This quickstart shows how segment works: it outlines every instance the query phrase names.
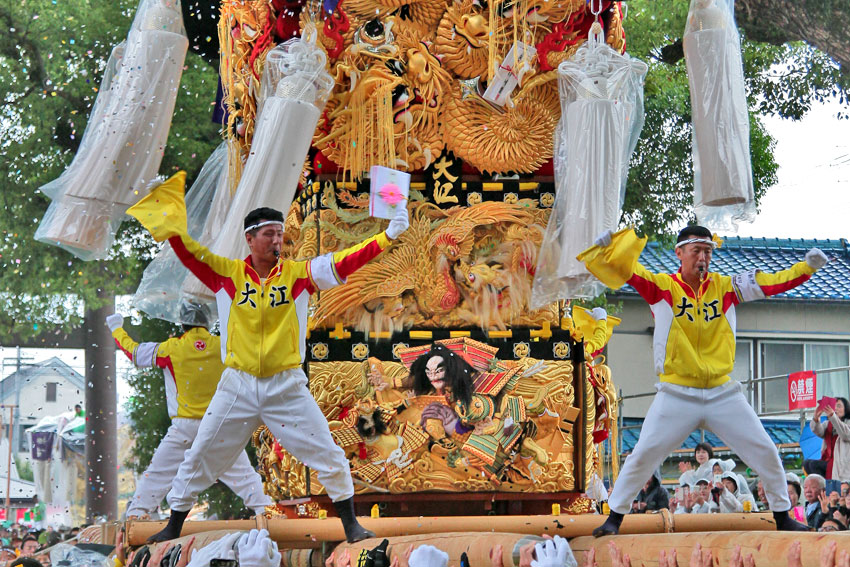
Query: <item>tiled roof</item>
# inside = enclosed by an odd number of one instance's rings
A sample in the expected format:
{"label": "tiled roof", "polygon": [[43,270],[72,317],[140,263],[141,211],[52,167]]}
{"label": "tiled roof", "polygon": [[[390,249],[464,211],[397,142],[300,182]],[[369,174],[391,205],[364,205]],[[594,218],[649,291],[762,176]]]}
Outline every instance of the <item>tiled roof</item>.
{"label": "tiled roof", "polygon": [[[787,420],[765,419],[761,422],[774,443],[778,445],[799,443],[801,437],[800,420]],[[638,426],[630,429],[624,429],[619,433],[622,440],[622,453],[626,454],[631,452],[638,440],[643,418],[623,418],[623,426]],[[682,444],[680,449],[693,449],[701,440],[701,430],[694,430]],[[727,444],[709,430],[705,430],[705,442],[714,447],[722,447]]]}
{"label": "tiled roof", "polygon": [[14,394],[19,382],[22,389],[30,383],[43,374],[47,374],[53,378],[64,378],[78,388],[83,389],[85,384],[84,377],[59,358],[54,356],[46,360],[34,364],[30,364],[4,378],[0,383],[0,400],[4,401]]}
{"label": "tiled roof", "polygon": [[[820,248],[832,261],[819,271],[807,282],[785,293],[773,297],[777,299],[815,301],[850,301],[850,248],[846,239],[833,240],[775,239],[730,237],[724,239],[723,245],[713,252],[710,270],[730,275],[756,269],[769,272],[780,271],[803,259],[807,251],[814,247]],[[655,242],[649,242],[640,257],[641,263],[652,272],[663,273],[673,273],[678,270],[679,262],[673,249]],[[631,286],[625,286],[617,292],[623,294],[637,294]]]}

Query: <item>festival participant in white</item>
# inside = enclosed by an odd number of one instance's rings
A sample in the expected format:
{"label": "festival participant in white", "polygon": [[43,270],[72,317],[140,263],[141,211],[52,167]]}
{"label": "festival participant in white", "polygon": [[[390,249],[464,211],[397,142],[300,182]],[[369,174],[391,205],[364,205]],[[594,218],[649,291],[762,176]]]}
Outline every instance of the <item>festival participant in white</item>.
{"label": "festival participant in white", "polygon": [[184,196],[185,172],[177,173],[127,212],[137,218],[159,242],[167,239],[182,262],[215,293],[220,318],[222,354],[226,368],[193,445],[180,467],[167,498],[172,511],[168,525],[150,541],[163,541],[178,537],[183,523],[199,492],[210,486],[243,447],[255,429],[264,423],[287,451],[315,471],[341,518],[349,543],[374,536],[357,522],[354,511],[352,478],[345,452],[333,442],[327,421],[307,388],[307,378],[301,367],[304,360],[308,303],[310,294],[345,282],[346,277],[388,248],[390,242],[409,227],[407,207],[401,205],[385,231],[343,251],[300,261],[280,259],[283,230],[283,214],[271,208],[253,209],[244,219],[244,236],[251,254],[243,261],[216,256],[187,235]]}
{"label": "festival participant in white", "polygon": [[623,518],[644,482],[661,463],[695,428],[705,428],[714,432],[757,473],[762,481],[779,530],[806,531],[806,527],[792,520],[787,513],[791,508],[782,464],[776,448],[744,395],[740,384],[729,378],[735,361],[736,306],[743,302],[756,300],[787,291],[807,281],[828,260],[822,251],[813,248],[805,256],[805,260],[774,274],[754,270],[731,277],[708,271],[715,244],[710,231],[700,226],[688,226],[679,233],[675,250],[680,263],[679,272],[672,274],[651,273],[637,261],[647,239],[639,239],[631,229],[604,233],[593,246],[579,255],[590,271],[610,288],[617,289],[628,282],[649,305],[655,319],[653,344],[655,369],[661,382],[656,385],[657,393],[648,411],[635,449],[625,462],[609,499],[611,512],[606,522],[594,531],[595,536],[617,534]]}
{"label": "festival participant in white", "polygon": [[[156,510],[168,491],[181,463],[197,434],[202,419],[212,398],[225,367],[221,362],[220,337],[209,334],[210,314],[206,306],[185,301],[181,308],[184,334],[159,343],[134,341],[123,328],[123,317],[120,313],[107,316],[106,321],[118,346],[138,368],[157,367],[163,369],[168,414],[172,421],[170,427],[155,451],[149,466],[136,482],[136,490],[128,505],[126,517],[149,516]],[[253,469],[244,448],[218,478],[243,500],[244,504],[256,514],[262,514],[272,501],[263,491],[261,476]]]}

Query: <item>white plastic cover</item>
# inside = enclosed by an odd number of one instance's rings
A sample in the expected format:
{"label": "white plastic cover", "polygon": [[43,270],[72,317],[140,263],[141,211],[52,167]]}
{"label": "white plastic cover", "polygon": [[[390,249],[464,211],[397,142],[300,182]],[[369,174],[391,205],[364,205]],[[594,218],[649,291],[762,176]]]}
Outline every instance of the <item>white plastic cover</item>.
{"label": "white plastic cover", "polygon": [[277,46],[268,53],[264,67],[258,113],[253,141],[247,161],[225,221],[216,228],[220,234],[210,249],[218,255],[231,258],[243,258],[247,251],[244,238],[237,237],[243,233],[243,219],[249,211],[259,207],[272,207],[286,215],[291,205],[319,117],[334,85],[333,79],[326,70],[326,55],[316,44],[315,30],[306,30],[301,38],[295,38]]}
{"label": "white plastic cover", "polygon": [[141,0],[126,41],[114,48],[107,65],[99,92],[79,148],[72,162],[60,177],[39,189],[53,200],[35,235],[36,240],[62,247],[84,260],[105,258],[127,208],[142,198],[157,175],[166,143],[188,44],[183,25],[179,0]]}
{"label": "white plastic cover", "polygon": [[[167,241],[158,254],[145,270],[140,284],[131,302],[133,306],[151,317],[170,321],[176,324],[193,323],[181,320],[181,306],[184,300],[189,300],[207,305],[212,315],[212,323],[217,317],[216,304],[212,294],[179,260]],[[223,141],[207,160],[186,196],[187,226],[189,235],[205,246],[209,246],[220,232],[214,228],[219,227],[230,205],[231,198],[227,177],[228,169],[227,144]],[[192,292],[197,289],[201,294]]]}
{"label": "white plastic cover", "polygon": [[693,131],[694,197],[695,214],[699,222],[713,230],[736,230],[739,222],[752,222],[756,215],[749,144],[749,121],[739,36],[734,19],[733,0],[691,0],[683,42],[690,86]]}
{"label": "white plastic cover", "polygon": [[541,308],[559,299],[595,297],[604,291],[605,286],[590,274],[576,256],[591,245],[601,232],[617,228],[625,194],[629,160],[644,123],[643,83],[648,67],[642,62],[617,52],[605,44],[601,37],[591,34],[591,38],[577,50],[572,58],[560,64],[558,69],[562,116],[555,132],[554,163],[556,190],[556,198],[541,247],[532,292],[531,309]]}

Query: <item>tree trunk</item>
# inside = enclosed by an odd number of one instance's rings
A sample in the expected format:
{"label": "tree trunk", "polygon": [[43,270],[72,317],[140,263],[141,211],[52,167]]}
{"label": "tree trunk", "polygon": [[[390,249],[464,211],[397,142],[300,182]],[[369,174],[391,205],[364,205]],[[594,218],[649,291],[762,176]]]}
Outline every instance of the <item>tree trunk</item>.
{"label": "tree trunk", "polygon": [[803,41],[817,48],[839,63],[845,76],[850,70],[850,4],[845,0],[736,0],[736,20],[738,25],[745,33],[748,39],[777,45],[790,41]]}
{"label": "tree trunk", "polygon": [[97,295],[107,301],[102,307],[95,309],[86,308],[83,332],[86,338],[85,348],[86,412],[86,473],[87,479],[86,516],[87,522],[93,522],[100,517],[112,521],[117,519],[118,476],[117,471],[117,396],[114,347],[111,334],[104,323],[104,318],[114,312],[114,296],[101,289]]}

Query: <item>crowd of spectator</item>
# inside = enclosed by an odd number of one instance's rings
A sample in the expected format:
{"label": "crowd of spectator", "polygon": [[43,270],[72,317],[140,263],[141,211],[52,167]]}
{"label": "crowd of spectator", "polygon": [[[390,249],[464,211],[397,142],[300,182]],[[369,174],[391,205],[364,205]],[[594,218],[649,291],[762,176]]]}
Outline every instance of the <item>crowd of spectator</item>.
{"label": "crowd of spectator", "polygon": [[[401,555],[394,555],[391,560],[385,560],[386,539],[382,544],[371,550],[364,550],[356,558],[346,549],[338,554],[332,554],[324,565],[329,567],[447,567],[449,557],[446,553],[430,545],[412,546]],[[556,536],[540,543],[530,544],[522,548],[519,555],[519,567],[598,567],[595,548],[584,553],[579,561],[573,554],[566,540]],[[697,543],[688,557],[680,559],[675,549],[660,549],[658,560],[658,567],[755,567],[757,562],[753,554],[743,554],[740,546],[735,546],[727,563],[720,563],[718,553]],[[844,550],[838,551],[836,542],[832,541],[820,547],[818,558],[818,567],[850,567],[850,552]],[[614,539],[606,546],[611,567],[632,567],[632,561],[629,555],[621,550]],[[785,567],[802,567],[802,546],[800,540],[791,543],[786,554],[786,561],[775,565]],[[503,567],[501,550],[496,547],[490,553],[490,563],[486,567]],[[461,556],[461,567],[470,567],[469,560]]]}
{"label": "crowd of spectator", "polygon": [[[732,513],[768,510],[767,499],[762,484],[758,480],[752,488],[745,477],[734,472],[735,461],[715,458],[713,447],[701,442],[694,449],[694,463],[684,462],[679,464],[680,475],[678,485],[671,494],[662,484],[660,470],[651,477],[633,502],[631,513],[647,513],[666,508],[677,514]],[[843,456],[842,450],[830,449],[824,441],[832,460],[805,461],[804,470],[808,472],[803,481],[793,472],[786,473],[788,494],[792,507],[789,513],[798,521],[817,531],[847,531],[850,524],[850,482],[825,477],[813,471],[818,470],[830,475],[837,469],[835,458]],[[840,398],[836,410],[830,415],[843,418],[844,406]],[[839,424],[835,429],[838,433],[833,442],[840,444],[844,431]],[[822,425],[819,433],[825,435],[832,429]]]}
{"label": "crowd of spectator", "polygon": [[14,523],[0,527],[0,567],[15,567],[19,565],[23,567],[50,567],[49,549],[59,543],[68,543],[73,545],[81,528],[77,527],[58,530],[50,526],[45,529],[33,529],[21,524]]}
{"label": "crowd of spectator", "polygon": [[[812,421],[812,430],[824,439],[823,459],[804,461],[804,479],[792,472],[786,474],[788,494],[792,507],[789,513],[798,521],[820,532],[847,531],[850,520],[850,482],[837,480],[850,477],[850,427],[844,424],[844,413],[850,402],[839,399],[834,410],[827,408],[816,413]],[[768,510],[767,500],[761,481],[751,487],[743,476],[734,472],[735,461],[716,458],[710,445],[700,442],[693,451],[694,462],[680,462],[678,485],[671,492],[665,487],[659,470],[648,480],[632,505],[631,513],[651,513],[665,508],[676,514],[732,513]],[[19,524],[8,525],[0,529],[0,567],[50,567],[49,549],[59,543],[75,544],[79,528],[34,530]],[[331,556],[326,563],[326,567],[439,567],[447,564],[448,554],[430,545],[411,546],[402,554],[386,557],[386,541],[356,558],[346,551]],[[170,544],[157,546],[152,552],[143,547],[125,555],[123,536],[120,532],[109,560],[117,567],[185,567],[196,564],[197,554],[192,555],[193,539],[176,546]],[[593,567],[597,565],[594,552],[587,553],[580,562],[574,558],[567,542],[560,537],[548,538],[543,541],[526,545],[520,551],[520,567]],[[232,534],[232,550],[243,550],[239,567],[278,567],[281,556],[265,530],[254,530],[248,534]],[[850,567],[850,554],[844,551],[836,553],[835,544],[822,547],[820,567]],[[712,553],[697,547],[687,562],[689,567],[712,567],[718,564]],[[613,567],[631,567],[630,558],[613,543],[609,546],[610,562]],[[678,559],[674,551],[662,551],[658,563],[660,567],[684,567],[686,562]],[[754,563],[752,556],[743,556],[738,549],[729,562],[729,567],[752,567]],[[791,546],[787,560],[788,567],[801,567],[799,542]],[[490,567],[502,567],[502,548],[496,545],[491,551]],[[215,554],[215,545],[203,548],[201,555]],[[829,419],[821,425],[819,413],[825,413]],[[847,476],[837,476],[836,471],[844,471],[847,459]],[[261,548],[263,553],[249,552]],[[604,486],[599,489],[604,498]]]}

